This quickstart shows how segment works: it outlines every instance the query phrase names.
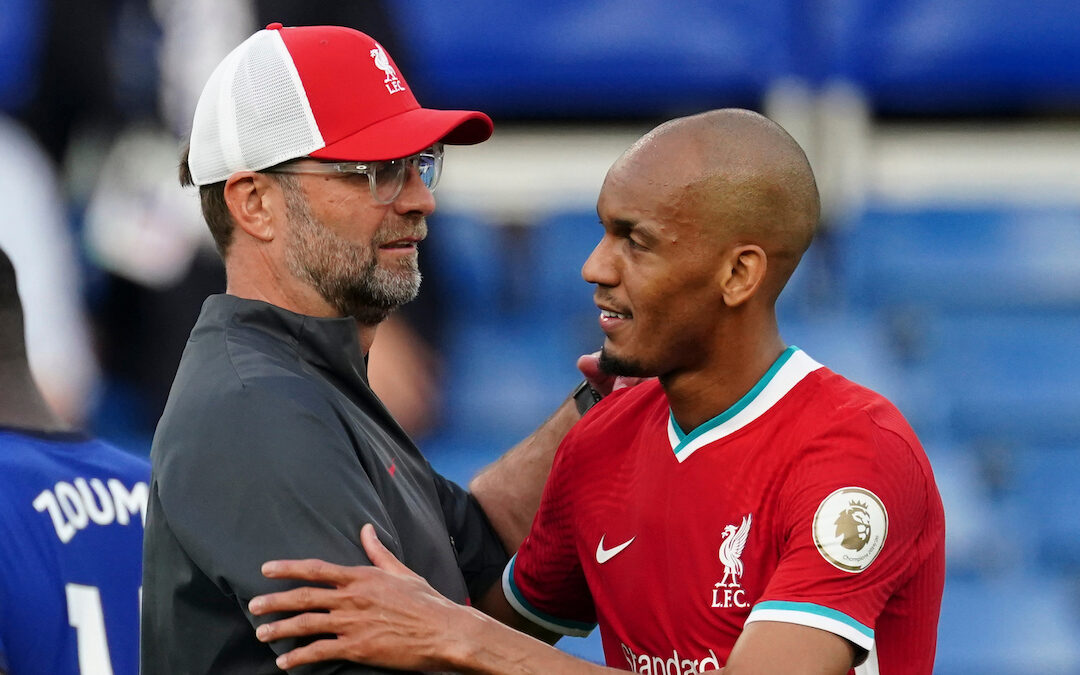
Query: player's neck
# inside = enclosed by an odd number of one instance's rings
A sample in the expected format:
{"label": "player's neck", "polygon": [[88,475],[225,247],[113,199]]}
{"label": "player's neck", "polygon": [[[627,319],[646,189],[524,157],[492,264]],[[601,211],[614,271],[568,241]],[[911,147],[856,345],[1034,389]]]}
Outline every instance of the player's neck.
{"label": "player's neck", "polygon": [[787,347],[776,333],[766,339],[746,340],[729,340],[717,357],[712,359],[701,369],[684,372],[661,378],[675,420],[683,431],[689,432],[730,409],[757,384]]}
{"label": "player's neck", "polygon": [[28,368],[24,365],[0,364],[0,426],[51,432],[70,431],[71,427],[66,423],[48,406],[36,385]]}

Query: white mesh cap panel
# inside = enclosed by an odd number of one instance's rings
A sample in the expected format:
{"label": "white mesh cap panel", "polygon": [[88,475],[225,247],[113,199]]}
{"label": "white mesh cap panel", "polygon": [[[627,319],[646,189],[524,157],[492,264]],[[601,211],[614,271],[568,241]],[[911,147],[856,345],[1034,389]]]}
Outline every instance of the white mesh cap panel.
{"label": "white mesh cap panel", "polygon": [[225,102],[220,94],[222,79],[232,79],[228,76],[232,71],[231,62],[235,60],[239,52],[239,48],[228,55],[215,69],[204,87],[197,105],[193,121],[190,141],[189,164],[194,182],[199,185],[215,182],[206,178],[225,172],[225,162],[220,120],[222,116],[219,111]]}
{"label": "white mesh cap panel", "polygon": [[264,30],[256,33],[230,53],[212,74],[199,100],[192,128],[189,162],[195,184],[204,185],[223,180],[236,171],[262,169],[290,159],[304,156],[325,146],[293,62],[277,30]]}

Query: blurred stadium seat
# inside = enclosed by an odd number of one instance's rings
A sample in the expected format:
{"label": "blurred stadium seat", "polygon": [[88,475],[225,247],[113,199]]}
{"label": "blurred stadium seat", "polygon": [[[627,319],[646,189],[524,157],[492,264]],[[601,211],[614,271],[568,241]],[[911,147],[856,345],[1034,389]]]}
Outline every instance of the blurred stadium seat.
{"label": "blurred stadium seat", "polygon": [[[1067,575],[1074,579],[1080,578],[1080,521],[1075,514],[1080,513],[1080,446],[1074,441],[1071,445],[1055,447],[1034,446],[1016,450],[1010,454],[1008,498],[1017,513],[1011,531],[1030,531],[1032,547],[1026,549],[1024,559],[1026,567],[1037,564],[1057,575]],[[1080,587],[1076,587],[1076,600],[1080,603]]]}
{"label": "blurred stadium seat", "polygon": [[993,499],[991,490],[986,481],[986,466],[984,460],[960,444],[922,438],[932,464],[946,514],[946,551],[947,573],[949,579],[978,580],[1002,575],[1030,562],[1030,552],[1037,542],[1030,529],[1016,526],[1022,517],[1011,504],[1003,504]]}
{"label": "blurred stadium seat", "polygon": [[1010,675],[1025,673],[1072,675],[1080,671],[1080,645],[1077,641],[1078,629],[1074,589],[1067,582],[1042,578],[1031,574],[1019,574],[990,581],[949,578],[946,583],[938,642],[935,675]]}
{"label": "blurred stadium seat", "polygon": [[392,3],[393,14],[402,35],[424,35],[415,48],[416,75],[409,79],[430,105],[460,107],[478,106],[498,117],[630,116],[668,114],[714,107],[718,101],[751,105],[759,101],[769,82],[790,72],[793,53],[781,46],[797,44],[800,37],[791,2],[717,3],[706,0],[652,0],[588,2],[553,0],[543,3],[508,3],[497,0],[462,0],[452,3],[435,0],[409,0]]}
{"label": "blurred stadium seat", "polygon": [[1080,437],[1080,360],[1076,348],[1080,330],[1080,312],[1063,314],[1028,312],[932,317],[926,321],[926,357],[921,366],[934,373],[943,399],[951,399],[951,424],[957,434],[968,439],[991,439],[1000,443],[1036,444],[1075,443]]}
{"label": "blurred stadium seat", "polygon": [[597,310],[592,298],[594,287],[584,281],[581,275],[582,266],[603,235],[603,230],[595,211],[556,213],[542,220],[528,231],[531,254],[530,269],[531,289],[530,300],[545,319],[587,319],[589,332],[594,336],[592,342],[598,343],[601,338],[596,322]]}
{"label": "blurred stadium seat", "polygon": [[440,211],[429,220],[428,237],[421,249],[423,269],[438,282],[439,287],[434,290],[444,303],[448,303],[447,316],[472,317],[478,312],[485,313],[501,305],[508,284],[506,267],[511,263],[501,255],[506,234],[505,229],[476,215],[457,212]]}
{"label": "blurred stadium seat", "polygon": [[35,0],[0,0],[0,111],[11,113],[18,112],[31,98],[37,89],[36,72],[41,57],[46,8],[45,3]]}
{"label": "blurred stadium seat", "polygon": [[825,3],[810,28],[818,33],[819,69],[824,76],[844,79],[858,84],[879,111],[922,114],[1008,112],[1075,108],[1080,102],[1080,40],[1076,40],[1076,26],[1080,24],[1080,5],[1073,0],[1043,0],[1033,3],[1022,0],[905,0],[901,2],[875,2],[871,0],[835,0]]}
{"label": "blurred stadium seat", "polygon": [[817,315],[796,319],[788,317],[781,320],[781,333],[786,343],[798,346],[816,360],[836,372],[881,394],[893,402],[919,434],[939,437],[947,434],[950,409],[938,394],[938,380],[929,373],[907,371],[896,357],[890,327],[876,320],[871,316],[840,312],[819,311]]}
{"label": "blurred stadium seat", "polygon": [[1071,209],[989,208],[870,211],[848,230],[839,235],[848,293],[856,308],[865,309],[884,307],[963,311],[1028,307],[1080,309],[1080,211]]}
{"label": "blurred stadium seat", "polygon": [[1074,39],[1080,8],[1073,0],[958,0],[945,4],[931,0],[879,3],[868,0],[834,0],[816,5],[786,0],[752,3],[714,3],[703,0],[611,0],[587,3],[558,0],[541,5],[509,4],[495,0],[466,0],[449,4],[435,0],[399,0],[391,5],[392,15],[403,35],[420,34],[426,38],[414,55],[418,77],[410,79],[426,99],[440,105],[481,106],[500,117],[667,115],[719,105],[747,105],[759,101],[776,80],[794,75],[815,84],[838,79],[856,84],[880,111],[899,113],[1009,112],[1076,107],[1080,102],[1080,41]]}
{"label": "blurred stadium seat", "polygon": [[529,433],[563,400],[580,377],[575,367],[577,351],[566,346],[535,322],[489,314],[475,316],[473,321],[450,326],[442,346],[446,361],[445,390],[444,433],[453,438],[475,439],[478,445],[495,445],[504,449]]}

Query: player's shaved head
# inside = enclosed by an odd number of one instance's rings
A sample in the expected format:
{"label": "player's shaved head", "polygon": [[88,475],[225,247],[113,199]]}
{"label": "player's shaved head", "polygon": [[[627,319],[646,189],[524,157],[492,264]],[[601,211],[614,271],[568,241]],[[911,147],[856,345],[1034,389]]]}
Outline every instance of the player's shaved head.
{"label": "player's shaved head", "polygon": [[718,242],[754,243],[762,247],[768,256],[769,268],[763,290],[770,301],[774,301],[812,240],[820,215],[820,201],[812,170],[803,150],[787,132],[766,117],[748,110],[720,109],[666,122],[639,140],[613,165],[612,172],[631,171],[646,176],[650,185],[666,193],[674,220],[696,222],[705,232],[716,233]]}

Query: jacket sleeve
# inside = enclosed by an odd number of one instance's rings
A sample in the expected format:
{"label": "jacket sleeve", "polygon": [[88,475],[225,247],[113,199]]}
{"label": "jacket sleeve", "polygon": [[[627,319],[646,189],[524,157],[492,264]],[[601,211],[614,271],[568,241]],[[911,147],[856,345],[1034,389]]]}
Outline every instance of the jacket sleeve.
{"label": "jacket sleeve", "polygon": [[435,473],[435,483],[444,517],[453,542],[462,574],[467,584],[470,598],[479,599],[499,578],[509,558],[508,554],[476,499],[457,484]]}
{"label": "jacket sleeve", "polygon": [[[319,558],[342,565],[370,564],[359,542],[359,528],[366,522],[375,523],[382,541],[400,557],[401,552],[390,520],[368,475],[362,468],[353,445],[331,406],[310,391],[244,387],[228,396],[208,395],[215,403],[204,408],[205,416],[159,440],[164,445],[156,471],[161,505],[178,542],[190,558],[226,596],[235,598],[253,627],[281,616],[253,617],[246,608],[252,597],[301,585],[295,581],[265,579],[259,570],[263,562],[273,559]],[[296,670],[307,673],[382,673],[387,671],[339,662],[328,662]],[[281,654],[301,644],[298,640],[282,640],[271,644]]]}

